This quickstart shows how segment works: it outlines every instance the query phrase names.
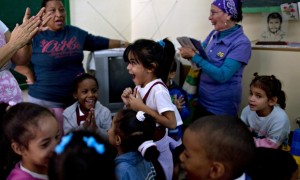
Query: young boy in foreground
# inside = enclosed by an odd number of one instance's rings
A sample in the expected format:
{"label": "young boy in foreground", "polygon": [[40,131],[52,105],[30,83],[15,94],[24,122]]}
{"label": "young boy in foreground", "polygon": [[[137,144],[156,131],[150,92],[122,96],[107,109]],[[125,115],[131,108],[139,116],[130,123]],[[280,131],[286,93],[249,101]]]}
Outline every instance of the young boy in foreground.
{"label": "young boy in foreground", "polygon": [[233,179],[244,180],[249,178],[244,172],[253,159],[255,154],[255,145],[252,137],[247,127],[240,119],[236,117],[216,115],[209,116],[206,116],[199,119],[190,124],[185,131],[183,137],[183,142],[185,149],[180,156],[181,164],[186,173],[186,179],[227,180],[235,180]]}

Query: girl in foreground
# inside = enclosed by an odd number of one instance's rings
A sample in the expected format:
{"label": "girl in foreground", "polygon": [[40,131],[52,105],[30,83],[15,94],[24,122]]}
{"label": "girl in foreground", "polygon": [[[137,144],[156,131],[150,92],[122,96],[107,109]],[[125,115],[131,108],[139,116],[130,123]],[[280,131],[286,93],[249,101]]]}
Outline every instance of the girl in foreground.
{"label": "girl in foreground", "polygon": [[115,172],[118,180],[145,179],[158,179],[160,180],[165,179],[165,176],[161,166],[158,160],[159,152],[157,149],[156,145],[153,141],[153,136],[156,128],[155,124],[155,120],[150,116],[141,111],[137,112],[130,110],[120,110],[116,115],[113,120],[112,127],[108,132],[109,138],[109,142],[114,146],[115,146],[118,152],[118,156],[115,158],[116,168]]}
{"label": "girl in foreground", "polygon": [[1,147],[3,153],[1,155],[1,161],[3,161],[3,167],[7,173],[10,172],[10,173],[6,180],[16,180],[20,179],[35,180],[47,180],[48,178],[47,174],[49,161],[52,156],[54,148],[59,140],[59,131],[57,122],[53,114],[46,108],[36,104],[24,102],[9,108],[6,114],[4,115],[1,130],[4,134],[3,141]]}

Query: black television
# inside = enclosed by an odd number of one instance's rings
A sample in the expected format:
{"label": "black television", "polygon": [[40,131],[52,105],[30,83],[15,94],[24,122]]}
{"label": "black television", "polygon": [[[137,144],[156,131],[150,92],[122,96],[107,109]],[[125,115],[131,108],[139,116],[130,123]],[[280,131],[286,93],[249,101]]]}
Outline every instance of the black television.
{"label": "black television", "polygon": [[99,85],[99,101],[105,106],[110,109],[112,114],[114,114],[124,106],[123,101],[122,103],[121,95],[123,91],[126,87],[130,87],[134,88],[135,86],[132,80],[132,78],[129,74],[127,70],[127,64],[123,58],[124,48],[118,48],[114,49],[96,51],[89,55],[92,57],[88,59],[87,66],[87,71],[90,72],[94,70],[94,73]]}

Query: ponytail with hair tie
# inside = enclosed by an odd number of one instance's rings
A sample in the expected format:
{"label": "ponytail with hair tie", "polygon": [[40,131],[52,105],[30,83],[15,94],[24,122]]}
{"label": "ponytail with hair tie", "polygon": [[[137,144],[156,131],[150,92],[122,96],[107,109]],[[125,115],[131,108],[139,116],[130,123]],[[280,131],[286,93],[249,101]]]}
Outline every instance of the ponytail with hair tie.
{"label": "ponytail with hair tie", "polygon": [[164,48],[165,48],[165,44],[166,45],[164,41],[162,40],[160,40],[156,42],[158,43],[158,44]]}

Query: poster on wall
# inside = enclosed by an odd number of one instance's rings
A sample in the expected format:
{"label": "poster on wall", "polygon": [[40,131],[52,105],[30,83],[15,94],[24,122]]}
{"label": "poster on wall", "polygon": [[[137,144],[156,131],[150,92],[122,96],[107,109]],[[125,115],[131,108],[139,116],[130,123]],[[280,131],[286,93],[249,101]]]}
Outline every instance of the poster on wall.
{"label": "poster on wall", "polygon": [[299,16],[297,3],[285,3],[280,5],[282,15],[284,20],[295,20],[299,19]]}
{"label": "poster on wall", "polygon": [[277,12],[272,12],[270,13],[263,13],[262,32],[260,36],[259,41],[282,41],[286,41],[287,37],[288,27],[288,21],[282,17],[282,14]]}

